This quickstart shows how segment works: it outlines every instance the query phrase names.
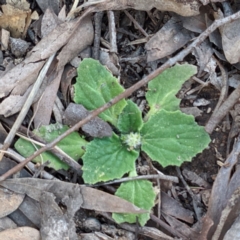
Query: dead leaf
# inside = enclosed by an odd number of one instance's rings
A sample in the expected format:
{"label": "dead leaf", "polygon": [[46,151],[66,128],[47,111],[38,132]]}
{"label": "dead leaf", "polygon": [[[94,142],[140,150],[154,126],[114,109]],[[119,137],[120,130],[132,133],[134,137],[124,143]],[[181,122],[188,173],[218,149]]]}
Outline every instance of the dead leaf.
{"label": "dead leaf", "polygon": [[[225,208],[221,213],[221,217],[217,226],[217,228],[212,238],[210,239],[214,240],[223,239],[223,238],[226,233],[231,227],[235,220],[239,217],[240,211],[240,188],[238,188],[233,194],[229,200]],[[236,235],[231,239],[235,239],[237,240]]]}
{"label": "dead leaf", "polygon": [[198,15],[199,13],[199,7],[201,6],[198,1],[194,0],[189,1],[167,0],[147,0],[149,1],[143,0],[111,0],[99,1],[100,3],[99,2],[98,4],[96,0],[91,0],[86,3],[89,5],[91,4],[95,4],[96,9],[100,11],[109,10],[120,10],[132,8],[138,10],[146,11],[150,11],[151,9],[155,8],[161,11],[171,11],[183,16],[189,16]]}
{"label": "dead leaf", "polygon": [[[2,182],[1,185],[16,192],[15,194],[20,194],[27,195],[24,201],[21,205],[17,204],[15,205],[20,208],[11,214],[10,216],[18,222],[23,216],[23,221],[28,220],[24,225],[34,225],[41,229],[40,230],[42,239],[56,240],[64,238],[73,240],[77,239],[73,218],[77,210],[81,208],[84,208],[92,210],[108,212],[135,213],[145,213],[146,211],[140,209],[127,201],[120,198],[95,189],[75,184],[58,181],[48,181],[40,179],[26,178],[20,178],[18,179],[12,179]],[[64,211],[57,205],[60,204],[65,207]]]}
{"label": "dead leaf", "polygon": [[[67,22],[60,24],[49,34],[44,38],[34,47],[29,55],[25,60],[9,71],[1,78],[0,85],[0,98],[6,97],[11,92],[10,96],[2,101],[0,107],[0,114],[7,116],[15,113],[19,111],[23,105],[27,96],[26,92],[29,92],[29,88],[37,78],[38,73],[44,64],[47,58],[60,49],[67,42],[78,26],[81,22],[81,17],[73,21]],[[86,16],[93,9],[87,9],[82,16]],[[36,96],[35,102],[38,98]],[[24,96],[22,97],[22,93]]]}
{"label": "dead leaf", "polygon": [[40,230],[41,236],[42,239],[47,240],[56,240],[63,239],[78,240],[78,237],[76,233],[75,224],[72,218],[74,216],[69,216],[62,211],[60,207],[56,203],[54,194],[53,194],[49,192],[43,192],[40,201],[42,216],[42,222]]}
{"label": "dead leaf", "polygon": [[[16,223],[22,222],[21,223],[21,225],[24,226],[36,227],[36,228],[40,229],[41,225],[42,217],[42,212],[43,212],[39,203],[33,199],[27,196],[25,196],[24,200],[19,207],[17,211],[10,215],[11,219],[16,221]],[[24,223],[25,221],[25,225]]]}
{"label": "dead leaf", "polygon": [[[240,19],[235,20],[226,24],[225,24],[219,28],[221,33],[223,50],[226,58],[228,61],[228,62],[232,64],[237,63],[240,61]],[[219,11],[215,14],[215,18],[220,19],[224,17],[222,12],[220,11],[222,10],[217,10]]]}
{"label": "dead leaf", "polygon": [[210,188],[210,186],[208,182],[207,182],[202,178],[196,174],[196,173],[185,168],[186,169],[183,169],[182,173],[185,178],[192,183],[197,185],[198,186],[206,188]]}
{"label": "dead leaf", "polygon": [[205,14],[202,13],[196,16],[186,17],[180,17],[181,20],[183,24],[183,27],[188,30],[194,32],[198,33],[202,33],[206,28],[205,18]]}
{"label": "dead leaf", "polygon": [[45,12],[42,19],[41,24],[41,35],[43,39],[45,37],[54,30],[59,24],[63,23],[63,21],[61,21],[53,11],[53,10],[48,8]]}
{"label": "dead leaf", "polygon": [[199,234],[199,233],[195,231],[186,224],[168,215],[164,214],[164,217],[171,227],[180,233],[183,237],[183,239],[197,239],[197,237]]}
{"label": "dead leaf", "polygon": [[[8,171],[12,168],[16,166],[17,164],[16,162],[8,158],[5,157],[1,160],[0,165],[0,175],[2,175]],[[18,176],[19,178],[26,177],[24,178],[29,177],[33,176],[25,169],[23,169],[19,172],[18,172],[16,176]],[[1,144],[0,147],[2,147]]]}
{"label": "dead leaf", "polygon": [[232,225],[230,229],[228,230],[224,236],[224,240],[236,240],[240,239],[240,215],[239,215]]}
{"label": "dead leaf", "polygon": [[22,178],[18,179],[9,179],[5,181],[0,183],[0,185],[5,187],[15,192],[25,194],[32,198],[40,202],[42,191],[52,192],[56,196],[56,200],[63,203],[67,207],[67,211],[69,215],[74,216],[75,212],[81,207],[87,209],[100,211],[107,212],[130,213],[145,213],[146,211],[142,210],[125,200],[107,193],[88,187],[82,186],[75,184],[58,181],[28,178]]}
{"label": "dead leaf", "polygon": [[[36,77],[45,62],[44,60],[35,63],[33,62],[27,62],[31,60],[28,57],[27,60],[22,62],[13,68],[9,71],[1,78],[0,85],[0,98],[2,98],[8,95],[9,95],[10,92],[14,91],[13,95],[18,95],[26,93],[26,89],[36,80]],[[1,112],[0,114],[4,114],[1,108]]]}
{"label": "dead leaf", "polygon": [[63,48],[59,54],[57,58],[59,61],[58,65],[58,69],[61,69],[69,62],[88,46],[92,44],[94,35],[94,31],[92,23],[91,16],[89,15],[83,19],[81,23],[78,27],[73,34],[71,38],[68,42]]}
{"label": "dead leaf", "polygon": [[186,44],[191,38],[190,32],[182,27],[182,23],[180,19],[177,17],[172,17],[151,39],[146,43],[145,48],[147,51],[147,60],[148,62],[163,58],[173,53]]}
{"label": "dead leaf", "polygon": [[24,198],[25,195],[23,194],[15,193],[9,190],[3,189],[5,188],[0,188],[0,196],[1,194],[0,203],[0,218],[4,217],[15,211],[19,206],[22,202]]}
{"label": "dead leaf", "polygon": [[9,240],[41,240],[39,231],[33,228],[27,227],[20,227],[18,228],[12,229],[8,229],[1,232],[0,233],[0,239]]}
{"label": "dead leaf", "polygon": [[60,82],[62,75],[63,69],[61,69],[58,73],[54,80],[51,81],[51,82],[45,90],[38,102],[34,103],[34,125],[36,129],[42,125],[49,125],[51,117],[52,111],[57,94],[59,88]]}
{"label": "dead leaf", "polygon": [[70,94],[69,87],[70,89],[72,79],[77,76],[77,73],[76,68],[69,66],[71,65],[66,65],[64,69],[64,71],[62,75],[61,84],[60,82],[61,91],[63,95],[63,97],[67,105],[69,104],[70,100]]}
{"label": "dead leaf", "polygon": [[44,14],[48,8],[51,8],[57,16],[60,10],[60,2],[62,1],[56,0],[36,0],[36,1],[38,5],[41,9]]}
{"label": "dead leaf", "polygon": [[[103,137],[108,137],[112,136],[112,130],[111,126],[100,118],[99,117],[95,117],[95,118],[84,125],[82,126],[82,130],[90,135],[89,136],[102,138]],[[90,112],[81,105],[72,103],[70,103],[65,111],[64,116],[64,124],[72,126],[76,124],[78,122],[86,117]]]}
{"label": "dead leaf", "polygon": [[[214,183],[209,201],[207,215],[207,219],[212,220],[213,224],[208,231],[208,235],[211,239],[219,223],[222,212],[225,207],[226,207],[229,200],[234,192],[240,189],[238,189],[240,182],[239,177],[240,170],[238,170],[233,174],[233,170],[238,159],[238,155],[240,151],[240,141],[239,137],[233,148],[233,153],[229,155],[225,162],[227,165],[227,167],[221,167],[215,180]],[[203,221],[203,229],[209,229],[206,225],[210,221]],[[222,197],[215,197],[220,196]],[[235,202],[238,204],[240,203]]]}
{"label": "dead leaf", "polygon": [[166,214],[182,220],[188,223],[193,223],[194,219],[193,218],[193,212],[187,209],[182,207],[180,203],[174,199],[168,196],[166,193],[162,192],[161,193],[161,207],[162,211]]}
{"label": "dead leaf", "polygon": [[[196,58],[199,67],[198,76],[201,76],[202,72],[205,68],[209,62],[213,54],[213,50],[211,45],[210,44],[208,40],[206,40],[197,47],[199,48],[195,48],[193,52],[192,53]],[[214,72],[215,74],[215,71]]]}

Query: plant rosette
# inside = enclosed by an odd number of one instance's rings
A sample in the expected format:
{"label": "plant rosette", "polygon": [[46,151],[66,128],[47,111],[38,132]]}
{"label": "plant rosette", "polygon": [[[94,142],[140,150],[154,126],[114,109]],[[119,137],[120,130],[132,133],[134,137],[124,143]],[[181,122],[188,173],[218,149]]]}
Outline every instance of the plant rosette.
{"label": "plant rosette", "polygon": [[[193,116],[182,113],[179,108],[180,100],[175,96],[181,87],[183,83],[196,73],[196,67],[188,64],[178,65],[168,69],[148,83],[146,97],[150,109],[143,121],[142,113],[136,104],[130,100],[122,100],[99,115],[103,120],[111,123],[116,131],[111,137],[95,138],[89,143],[76,132],[69,135],[56,145],[76,161],[82,156],[83,162],[83,178],[85,183],[92,184],[103,181],[103,182],[120,178],[127,173],[130,176],[137,176],[135,162],[139,155],[140,151],[144,151],[153,161],[156,161],[164,167],[171,165],[179,166],[185,161],[190,161],[196,154],[201,152],[208,146],[210,139],[204,128],[198,125],[195,121]],[[115,77],[103,66],[98,61],[91,59],[84,59],[78,68],[78,76],[75,86],[74,101],[89,110],[93,110],[108,102],[113,98],[123,92],[124,88],[120,85]],[[126,183],[122,183],[116,192],[116,195],[134,204],[138,207],[148,211],[154,206],[154,202],[156,195],[151,182],[146,180],[134,180]],[[60,124],[53,124],[48,126],[43,126],[33,132],[41,137],[47,142],[51,142],[69,128]],[[117,223],[127,222],[132,223],[137,221],[143,226],[148,220],[150,216],[149,212],[142,214],[128,214],[114,213],[113,217]],[[37,162],[51,161],[49,166],[56,170],[63,169],[68,169],[68,166],[51,153],[47,152],[34,159]],[[15,148],[25,157],[32,155],[39,146],[34,145],[30,142],[20,138],[15,144]]]}
{"label": "plant rosette", "polygon": [[[101,114],[100,117],[113,125],[116,131],[111,137],[97,138],[93,139],[86,147],[86,151],[83,157],[83,178],[85,183],[92,184],[103,181],[103,182],[120,178],[125,174],[136,176],[135,162],[139,155],[139,151],[143,151],[154,161],[156,161],[164,167],[171,165],[179,166],[185,161],[190,161],[196,154],[201,152],[208,146],[210,139],[204,128],[198,125],[195,121],[193,116],[182,113],[179,108],[180,99],[175,96],[180,89],[183,83],[196,73],[196,67],[188,64],[178,65],[166,70],[148,84],[148,89],[146,96],[150,109],[146,117],[147,120],[143,121],[141,112],[136,104],[130,100],[122,100]],[[74,86],[75,90],[74,101],[79,104],[81,104],[89,110],[93,110],[108,102],[113,98],[124,91],[122,87],[109,71],[97,61],[92,59],[84,59],[79,66],[77,81]],[[146,210],[150,210],[154,205],[155,194],[151,182],[146,180],[136,180],[125,183],[122,183],[118,189],[116,195],[125,199]],[[143,227],[149,218],[149,213],[143,214],[119,214],[112,214],[115,221],[119,223],[126,222],[132,223],[138,221]]]}

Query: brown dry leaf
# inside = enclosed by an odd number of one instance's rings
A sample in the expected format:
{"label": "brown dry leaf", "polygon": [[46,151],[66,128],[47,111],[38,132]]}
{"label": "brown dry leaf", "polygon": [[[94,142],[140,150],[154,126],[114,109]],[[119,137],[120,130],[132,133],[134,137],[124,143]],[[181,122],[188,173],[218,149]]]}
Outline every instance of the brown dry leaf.
{"label": "brown dry leaf", "polygon": [[238,188],[233,194],[229,200],[225,208],[221,213],[221,217],[217,226],[217,228],[212,238],[212,240],[224,239],[231,239],[235,240],[239,239],[240,234],[239,231],[239,225],[238,228],[238,232],[237,234],[232,236],[234,238],[229,238],[231,236],[229,232],[228,234],[229,234],[228,238],[225,238],[227,237],[225,235],[235,221],[235,220],[239,218],[240,210],[240,188]]}
{"label": "brown dry leaf", "polygon": [[177,17],[174,16],[146,43],[145,48],[147,51],[147,60],[148,62],[163,58],[164,57],[168,56],[176,51],[180,48],[184,46],[191,38],[190,31],[187,30],[182,27],[182,23],[180,19],[176,16]]}
{"label": "brown dry leaf", "polygon": [[27,227],[20,227],[18,228],[5,230],[1,232],[0,233],[0,239],[9,240],[41,240],[39,231],[33,228]]}
{"label": "brown dry leaf", "polygon": [[212,47],[209,42],[210,41],[206,40],[197,47],[192,53],[195,56],[198,63],[199,68],[198,75],[201,76],[202,72],[210,61],[211,57],[212,57],[213,51]]}
{"label": "brown dry leaf", "polygon": [[[0,175],[2,175],[8,171],[12,168],[16,166],[17,164],[16,162],[8,158],[4,157],[3,158],[0,163]],[[29,177],[33,176],[25,169],[23,169],[19,172],[18,173],[18,177]]]}
{"label": "brown dry leaf", "polygon": [[43,39],[45,37],[57,27],[57,25],[61,24],[62,22],[53,11],[54,10],[48,9],[47,9],[44,14],[41,23],[41,35]]}
{"label": "brown dry leaf", "polygon": [[240,61],[240,19],[239,19],[232,22],[226,24],[222,27],[222,31],[221,33],[222,37],[222,41],[223,49],[226,59],[232,64],[237,63]]}
{"label": "brown dry leaf", "polygon": [[31,10],[29,10],[29,3],[27,6],[25,0],[21,0],[23,1],[18,1],[18,5],[9,5],[11,4],[2,5],[2,10],[3,14],[0,18],[0,27],[10,31],[12,37],[19,38],[24,38],[26,34],[27,29],[29,26],[31,19]]}
{"label": "brown dry leaf", "polygon": [[64,69],[64,71],[62,75],[61,83],[61,91],[63,95],[63,97],[67,105],[69,104],[70,100],[70,91],[69,91],[71,84],[72,79],[77,76],[77,73],[76,68],[69,66],[71,65],[66,65]]}
{"label": "brown dry leaf", "polygon": [[195,231],[186,224],[168,215],[163,214],[165,219],[173,229],[177,230],[181,235],[182,233],[183,239],[197,239],[199,233]]}
{"label": "brown dry leaf", "polygon": [[183,169],[182,173],[185,178],[193,184],[197,184],[195,185],[200,186],[206,188],[210,188],[210,184],[207,182],[202,178],[194,172],[189,170],[185,168],[186,169]]}
{"label": "brown dry leaf", "polygon": [[58,69],[61,69],[69,62],[88,46],[92,44],[94,35],[94,31],[92,23],[91,16],[89,15],[83,19],[81,23],[78,27],[73,34],[71,38],[68,42],[63,48],[59,54],[57,58],[59,61],[58,65]]}
{"label": "brown dry leaf", "polygon": [[[112,136],[112,130],[111,126],[100,118],[99,117],[95,117],[95,118],[82,126],[82,130],[90,135],[89,136],[102,138],[103,137],[108,137]],[[76,124],[78,122],[86,117],[90,112],[81,105],[79,104],[70,103],[65,111],[63,118],[64,120],[64,124],[72,126]]]}
{"label": "brown dry leaf", "polygon": [[193,212],[183,207],[182,207],[180,203],[174,199],[168,196],[166,193],[162,192],[161,195],[161,207],[162,211],[166,214],[182,220],[189,223],[193,223],[194,219],[193,218]]}
{"label": "brown dry leaf", "polygon": [[[0,218],[4,217],[15,211],[19,206],[22,202],[24,198],[25,195],[23,194],[15,193],[9,190],[3,189],[5,188],[0,188],[0,197],[1,195],[0,202]],[[1,237],[0,239],[2,239]]]}
{"label": "brown dry leaf", "polygon": [[37,3],[40,8],[41,8],[42,12],[46,13],[44,12],[49,8],[53,10],[56,15],[59,13],[60,7],[60,2],[62,1],[56,0],[36,0]]}
{"label": "brown dry leaf", "polygon": [[[213,224],[209,230],[208,237],[212,237],[219,223],[223,209],[227,206],[229,200],[235,191],[239,191],[238,186],[239,188],[240,181],[239,177],[240,171],[239,167],[233,174],[233,170],[238,160],[238,155],[240,151],[240,140],[239,137],[233,148],[232,152],[226,160],[225,163],[228,167],[222,167],[219,171],[214,183],[209,201],[207,215],[207,221],[203,221],[203,229],[208,229],[207,223],[209,223],[209,219],[212,220]],[[215,197],[220,196],[222,197]],[[239,204],[238,202],[235,203]]]}
{"label": "brown dry leaf", "polygon": [[141,0],[105,0],[99,1],[99,4],[97,0],[91,0],[87,2],[87,5],[95,4],[96,9],[101,11],[108,10],[120,10],[132,8],[138,10],[146,11],[150,11],[151,9],[155,8],[161,11],[169,11],[177,13],[180,15],[185,16],[189,16],[198,15],[199,13],[199,7],[201,6],[199,2],[195,0],[188,0],[184,1],[174,0]]}
{"label": "brown dry leaf", "polygon": [[55,200],[55,198],[54,194],[47,192],[42,192],[41,198],[40,201],[42,217],[41,220],[41,226],[40,231],[41,235],[41,239],[48,240],[57,240],[61,239],[78,240],[78,237],[76,233],[75,224],[72,218],[73,216],[66,214],[58,205]]}
{"label": "brown dry leaf", "polygon": [[[222,45],[225,56],[228,62],[232,64],[237,63],[240,61],[240,19],[238,19],[233,21],[223,25],[224,26],[219,27],[219,29],[222,39]],[[216,19],[221,19],[225,17],[220,9],[218,11],[214,13],[215,20]]]}
{"label": "brown dry leaf", "polygon": [[61,69],[58,73],[54,80],[51,81],[51,82],[45,90],[41,97],[40,98],[35,104],[34,102],[34,125],[36,129],[42,125],[49,125],[51,117],[52,111],[57,94],[59,88],[60,82],[62,75],[63,69]]}
{"label": "brown dry leaf", "polygon": [[[11,189],[15,192],[27,195],[22,203],[19,207],[11,216],[17,221],[22,218],[30,220],[25,224],[37,226],[40,230],[42,239],[51,240],[58,240],[64,238],[73,240],[77,239],[73,218],[77,210],[78,210],[82,207],[87,209],[106,212],[119,212],[123,213],[127,212],[138,213],[145,213],[146,211],[140,209],[127,201],[120,198],[98,190],[80,185],[58,181],[53,181],[29,178],[20,178],[14,179],[7,180],[1,183],[6,189]],[[65,206],[64,211],[58,204],[60,203]]]}
{"label": "brown dry leaf", "polygon": [[[0,98],[5,97],[11,93],[12,94],[2,102],[0,106],[0,115],[2,114],[6,116],[9,116],[19,111],[23,105],[24,100],[22,99],[25,98],[26,100],[28,88],[34,83],[37,78],[39,72],[48,57],[59,50],[62,46],[66,44],[73,33],[81,22],[81,17],[73,21],[67,22],[60,24],[46,37],[41,40],[32,50],[29,55],[25,60],[9,71],[1,78],[0,85]],[[87,14],[93,10],[89,9],[83,14]],[[13,99],[11,101],[10,97]]]}
{"label": "brown dry leaf", "polygon": [[28,178],[22,178],[18,179],[10,179],[0,183],[3,186],[15,192],[25,194],[35,200],[40,202],[41,196],[43,191],[52,192],[60,202],[61,201],[67,207],[67,211],[70,215],[74,216],[75,212],[81,207],[87,209],[100,211],[107,212],[130,213],[143,213],[147,212],[142,210],[125,200],[102,191],[98,190],[88,187],[82,186],[75,184],[58,181]]}
{"label": "brown dry leaf", "polygon": [[[42,214],[41,207],[39,203],[33,199],[27,196],[25,196],[24,200],[17,210],[12,214],[10,216],[13,221],[17,223],[22,222],[21,226],[33,226],[38,228],[38,230],[41,226],[41,218]],[[22,223],[26,222],[25,223],[25,224]]]}
{"label": "brown dry leaf", "polygon": [[224,240],[236,240],[240,239],[240,216],[238,216],[236,220],[234,222],[231,227],[226,233],[224,236]]}
{"label": "brown dry leaf", "polygon": [[10,116],[20,111],[26,100],[31,90],[31,88],[28,88],[23,95],[11,95],[3,100],[0,104],[0,115],[4,115],[6,117]]}
{"label": "brown dry leaf", "polygon": [[183,23],[183,27],[188,30],[194,32],[198,33],[202,33],[206,28],[205,18],[205,14],[202,13],[196,16],[186,17],[180,17]]}

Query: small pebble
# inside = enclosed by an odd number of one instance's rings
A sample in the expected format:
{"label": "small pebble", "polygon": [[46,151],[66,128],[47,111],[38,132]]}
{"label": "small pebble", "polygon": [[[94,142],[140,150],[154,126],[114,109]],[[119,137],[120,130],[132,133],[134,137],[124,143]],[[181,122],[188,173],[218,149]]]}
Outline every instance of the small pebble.
{"label": "small pebble", "polygon": [[210,104],[210,101],[207,100],[203,98],[199,98],[201,99],[197,99],[193,102],[193,106],[197,107],[202,106],[206,106]]}
{"label": "small pebble", "polygon": [[101,223],[95,218],[87,218],[83,223],[83,227],[86,232],[99,231],[101,230]]}
{"label": "small pebble", "polygon": [[26,53],[29,47],[29,43],[21,39],[17,38],[11,38],[10,36],[10,46],[12,54],[13,54],[18,58],[23,57]]}

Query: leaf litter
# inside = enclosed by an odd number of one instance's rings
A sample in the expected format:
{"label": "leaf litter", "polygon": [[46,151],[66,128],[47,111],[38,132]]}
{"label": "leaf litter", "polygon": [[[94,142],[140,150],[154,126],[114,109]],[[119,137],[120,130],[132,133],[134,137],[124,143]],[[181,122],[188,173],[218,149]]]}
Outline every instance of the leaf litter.
{"label": "leaf litter", "polygon": [[[101,43],[101,48],[97,47],[98,51],[110,52],[108,61],[99,59],[107,65],[125,86],[130,86],[154,70],[168,58],[172,58],[186,46],[209,26],[210,19],[221,19],[231,15],[239,10],[237,4],[225,2],[214,6],[222,8],[213,14],[211,10],[212,5],[205,1],[168,2],[164,1],[128,1],[128,5],[123,1],[93,0],[72,9],[68,19],[64,21],[64,11],[60,11],[59,1],[51,1],[55,14],[47,9],[41,1],[37,1],[41,10],[32,8],[26,1],[22,0],[19,5],[10,5],[11,0],[1,7],[0,25],[3,29],[1,39],[5,36],[2,47],[5,60],[10,50],[16,58],[12,57],[15,65],[5,69],[1,74],[0,89],[0,114],[15,119],[14,115],[21,110],[41,69],[49,57],[58,51],[58,55],[48,71],[45,81],[36,96],[34,111],[30,110],[22,124],[30,128],[26,133],[27,138],[32,129],[39,129],[41,125],[48,125],[58,119],[62,122],[65,115],[66,124],[71,126],[80,121],[101,104],[86,110],[81,109],[82,115],[72,115],[80,110],[73,109],[69,117],[62,111],[72,105],[73,94],[74,70],[67,73],[67,79],[61,77],[70,63],[73,58],[81,58],[80,52],[88,47],[97,46],[95,40]],[[213,239],[226,238],[239,231],[237,225],[239,209],[239,186],[236,156],[239,152],[238,128],[238,113],[236,104],[239,97],[239,84],[230,82],[238,80],[239,62],[239,37],[237,29],[239,20],[235,18],[234,21],[221,26],[213,33],[208,33],[210,42],[206,39],[193,53],[194,57],[189,55],[185,60],[199,67],[197,76],[189,80],[189,86],[184,93],[178,93],[181,98],[181,106],[190,114],[198,108],[197,119],[211,135],[212,141],[209,148],[195,158],[192,163],[182,164],[182,171],[189,167],[194,174],[183,175],[190,183],[191,189],[185,181],[183,192],[177,184],[166,189],[161,179],[161,193],[158,198],[158,210],[149,215],[152,219],[165,228],[169,235],[158,230],[156,224],[152,229],[154,239],[178,237],[184,239],[204,239],[208,236]],[[28,195],[20,202],[9,205],[1,211],[2,217],[10,217],[15,224],[14,230],[9,227],[0,233],[5,240],[11,235],[26,234],[24,239],[44,239],[59,239],[66,237],[77,239],[74,215],[80,207],[78,214],[86,214],[86,220],[90,215],[85,209],[94,210],[94,219],[101,219],[99,212],[138,212],[142,210],[123,200],[105,192],[81,185],[81,171],[69,170],[51,171],[48,162],[44,165],[40,156],[40,164],[57,179],[70,181],[74,183],[57,182],[31,178],[27,179],[19,178],[2,182],[2,186],[12,191],[17,196]],[[100,119],[96,118],[85,125],[80,131],[81,135],[85,135],[87,141],[93,137],[103,137],[111,135],[112,127]],[[106,25],[113,20],[104,18],[99,22],[94,22],[94,27],[100,26],[100,35],[97,35],[92,24],[94,12],[115,10],[117,45],[111,39],[114,30]],[[42,24],[41,33],[31,38],[30,33],[26,36],[34,9],[42,13],[44,17],[37,21]],[[150,165],[153,171],[176,174],[173,168],[169,167],[164,169],[158,165],[152,165],[141,154],[137,164],[148,170]],[[226,83],[229,90],[218,110],[212,113],[219,97],[218,93]],[[210,188],[214,182],[207,207],[201,203],[201,192]],[[14,39],[20,38],[28,42],[29,50],[16,42],[15,47],[7,48],[11,44],[8,36]],[[138,26],[130,20],[128,25],[124,24],[128,18],[123,12],[124,8],[140,22]],[[196,99],[206,99],[210,105],[191,108]],[[143,38],[143,29],[150,37],[145,39],[146,44],[140,43],[133,45],[133,41]],[[114,237],[119,233],[109,233],[101,222],[103,236]],[[151,236],[146,227],[142,227],[139,233],[139,240],[144,235]],[[137,105],[141,103],[145,95],[138,97],[132,93],[132,98]],[[121,223],[121,229],[137,231],[136,227]],[[20,217],[29,219],[23,227],[16,221]],[[226,159],[218,173],[216,162],[220,159]],[[117,126],[114,114],[106,116],[113,125]],[[87,12],[82,13],[88,16],[82,19],[78,16],[84,5]],[[113,49],[117,49],[117,60],[111,63]],[[7,191],[2,191],[3,204],[7,203]],[[185,208],[184,202],[189,202],[190,196],[194,201]],[[114,68],[116,62],[120,63],[120,72]],[[37,217],[32,216],[40,206],[43,211],[35,213]],[[22,49],[26,49],[20,55],[14,54]],[[82,237],[87,234],[80,226]],[[143,116],[147,114],[147,109],[143,107]],[[36,46],[28,39],[37,40]],[[37,102],[42,96],[44,100],[41,104]],[[19,56],[23,57],[20,63],[16,61]],[[165,192],[171,193],[167,201]],[[7,130],[7,124],[2,121],[3,127]],[[59,100],[64,105],[56,107]],[[2,172],[9,170],[10,161],[7,161],[8,168]],[[125,231],[122,236],[129,240]],[[56,15],[61,12],[61,21]],[[100,239],[100,235],[94,234],[95,238]],[[218,61],[224,66],[223,72]],[[167,83],[164,91],[169,91]],[[58,76],[55,85],[53,79]],[[33,118],[34,127],[30,127]],[[1,61],[1,66],[8,66]],[[26,205],[32,206],[29,211]],[[66,211],[62,210],[61,205],[65,207]],[[227,140],[228,152],[225,148]],[[218,174],[214,180],[213,174]],[[137,15],[141,11],[145,13]],[[110,190],[115,192],[117,188]],[[176,211],[168,211],[176,208]],[[154,185],[158,184],[153,180]],[[222,120],[226,115],[226,120]]]}

